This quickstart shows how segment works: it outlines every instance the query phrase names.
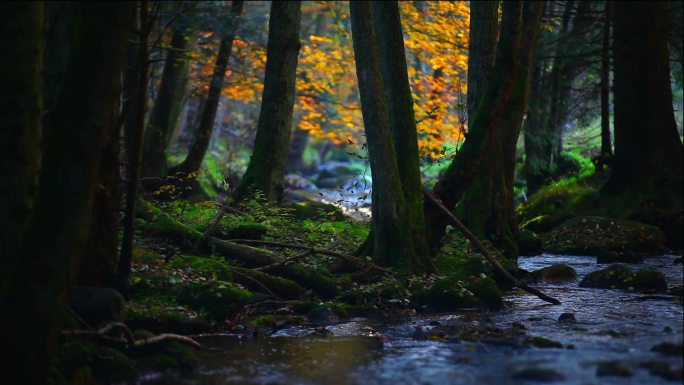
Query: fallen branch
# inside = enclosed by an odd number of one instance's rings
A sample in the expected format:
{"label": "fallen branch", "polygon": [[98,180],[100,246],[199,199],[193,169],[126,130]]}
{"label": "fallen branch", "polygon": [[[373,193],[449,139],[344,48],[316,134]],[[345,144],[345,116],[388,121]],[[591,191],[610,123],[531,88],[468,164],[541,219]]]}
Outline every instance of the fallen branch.
{"label": "fallen branch", "polygon": [[[119,322],[111,322],[96,330],[88,329],[66,330],[61,332],[62,335],[81,336],[92,336],[112,341],[126,344],[130,347],[138,347],[158,343],[165,341],[175,341],[190,345],[196,348],[201,348],[200,344],[191,338],[185,336],[174,334],[162,334],[147,338],[135,339],[134,334],[126,324]],[[108,335],[111,331],[121,329],[124,333],[124,338],[114,338]]]}
{"label": "fallen branch", "polygon": [[260,240],[236,239],[231,239],[231,242],[249,245],[258,245],[278,247],[302,250],[308,251],[314,254],[328,255],[339,258],[351,263],[359,265],[363,265],[382,272],[389,275],[393,274],[391,270],[383,268],[371,262],[346,254],[330,250],[317,248],[301,245],[291,244],[272,241]]}
{"label": "fallen branch", "polygon": [[485,258],[489,262],[516,286],[534,295],[547,302],[554,304],[560,304],[560,301],[547,295],[536,289],[520,282],[507,271],[489,251],[472,232],[455,217],[442,203],[434,194],[426,189],[424,189],[424,195],[441,210],[460,231],[472,242],[475,247]]}

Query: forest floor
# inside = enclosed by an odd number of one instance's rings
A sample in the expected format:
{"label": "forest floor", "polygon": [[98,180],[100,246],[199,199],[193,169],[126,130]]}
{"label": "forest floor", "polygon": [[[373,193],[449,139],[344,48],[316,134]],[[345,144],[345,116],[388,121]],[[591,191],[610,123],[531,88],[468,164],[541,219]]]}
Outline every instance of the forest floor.
{"label": "forest floor", "polygon": [[[325,336],[329,331],[325,327],[358,318],[378,319],[474,309],[484,312],[502,309],[506,292],[512,287],[461,235],[452,230],[448,232],[445,246],[436,259],[438,274],[404,275],[373,265],[371,261],[354,257],[354,252],[368,235],[370,223],[350,218],[338,207],[320,202],[313,194],[314,200],[277,206],[253,198],[226,212],[218,223],[213,223],[222,206],[212,201],[140,202],[130,295],[127,305],[126,323],[136,340],[166,333],[195,336],[230,333],[252,338],[269,336],[280,329],[303,328]],[[597,216],[588,210],[574,210],[573,206],[596,191],[590,182],[577,181],[546,187],[519,209],[523,227],[520,246],[523,255],[546,253],[598,256],[598,263],[634,263],[667,251],[666,237],[658,227],[624,219]],[[114,372],[124,377],[154,369],[193,367],[198,363],[194,350],[181,340],[122,350],[97,340],[68,337],[62,343],[53,383],[73,383],[79,378],[107,378]],[[682,287],[668,287],[664,274],[651,269],[632,269],[620,264],[615,264],[585,275],[581,286],[671,295],[681,299]],[[577,271],[566,264],[554,264],[535,271],[520,269],[516,263],[499,255],[499,260],[511,274],[528,283],[569,282],[577,280]],[[500,332],[483,327],[469,330],[473,340],[485,340]],[[541,337],[534,339],[530,336],[524,343],[529,345],[554,343]],[[511,336],[517,332],[511,329],[503,333]]]}

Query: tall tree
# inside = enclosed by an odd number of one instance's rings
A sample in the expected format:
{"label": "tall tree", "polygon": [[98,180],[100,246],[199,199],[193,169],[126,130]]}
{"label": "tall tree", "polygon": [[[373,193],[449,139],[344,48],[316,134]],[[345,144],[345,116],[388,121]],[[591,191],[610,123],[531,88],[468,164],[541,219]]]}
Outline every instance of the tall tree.
{"label": "tall tree", "polygon": [[188,174],[196,171],[200,168],[209,145],[212,134],[215,119],[228,61],[237,29],[239,24],[239,19],[243,9],[244,1],[233,1],[231,7],[230,17],[226,22],[226,28],[221,37],[218,54],[216,60],[207,96],[204,102],[200,119],[199,124],[194,133],[194,140],[184,161],[176,166],[172,167],[169,171],[170,176],[179,173]]}
{"label": "tall tree", "polygon": [[517,235],[518,231],[513,204],[513,184],[516,153],[516,146],[526,107],[529,81],[530,61],[536,38],[543,2],[529,2],[524,5],[520,21],[504,22],[502,26],[502,36],[516,36],[520,39],[519,64],[514,73],[512,93],[506,107],[503,111],[500,125],[496,127],[489,138],[488,152],[480,167],[480,172],[466,192],[461,203],[464,224],[475,234],[489,239],[507,255],[513,257],[517,257]]}
{"label": "tall tree", "polygon": [[[467,138],[454,159],[442,175],[435,186],[434,193],[448,208],[453,209],[478,175],[483,160],[497,155],[503,157],[502,148],[497,144],[501,139],[498,131],[518,109],[519,98],[524,96],[521,92],[523,73],[528,71],[524,61],[529,52],[526,48],[531,43],[521,40],[523,33],[523,2],[503,2],[502,34],[497,44],[496,62],[489,81],[477,107],[474,118],[469,127]],[[426,202],[425,212],[428,229],[428,240],[432,254],[439,250],[447,223],[446,218],[434,204]],[[503,169],[498,179],[503,180]]]}
{"label": "tall tree", "polygon": [[271,6],[267,50],[267,58],[261,106],[254,148],[249,165],[238,188],[233,196],[239,200],[251,191],[257,190],[263,193],[268,200],[276,202],[281,200],[284,189],[284,174],[287,163],[292,127],[295,89],[296,71],[300,46],[299,34],[301,18],[301,1],[289,1],[287,2],[273,2]]}
{"label": "tall tree", "polygon": [[473,122],[477,104],[485,88],[495,62],[496,54],[496,47],[498,36],[498,15],[499,1],[472,1],[470,4],[470,29],[468,59],[467,116],[469,122]]}
{"label": "tall tree", "polygon": [[[9,279],[3,280],[0,292],[0,328],[4,331],[0,343],[0,356],[3,382],[14,384],[38,385],[46,383],[49,366],[57,344],[61,322],[71,286],[77,274],[78,264],[87,236],[105,132],[117,121],[118,112],[114,108],[117,99],[127,37],[131,27],[134,3],[130,2],[78,3],[79,12],[75,22],[76,33],[70,52],[69,64],[46,138],[46,150],[34,207],[20,238],[18,250],[13,256],[9,271]],[[37,20],[40,26],[40,15],[23,21],[16,20],[24,35]],[[2,15],[17,15],[3,10]],[[41,3],[33,11],[42,11]],[[27,88],[21,93],[35,91]]]}
{"label": "tall tree", "polygon": [[41,124],[43,73],[43,2],[5,2],[0,5],[0,21],[6,30],[1,37],[7,60],[0,61],[0,111],[2,118],[0,122],[0,197],[0,247],[0,268],[4,275],[8,270],[8,263],[17,250],[19,237],[33,207],[35,190],[37,186],[41,155]]}
{"label": "tall tree", "polygon": [[372,229],[362,253],[371,256],[380,263],[409,271],[432,271],[433,267],[425,241],[424,218],[422,208],[422,186],[418,164],[418,154],[416,124],[413,109],[413,102],[409,86],[401,23],[397,2],[350,2],[352,35],[363,118],[373,181],[372,204]]}
{"label": "tall tree", "polygon": [[601,146],[600,161],[598,165],[599,171],[612,157],[612,145],[610,125],[610,61],[610,41],[611,19],[611,2],[606,0],[605,4],[603,25],[602,44],[601,82],[601,99],[600,103],[601,113]]}
{"label": "tall tree", "polygon": [[670,65],[668,52],[667,1],[650,2],[613,2],[613,26],[614,30],[613,51],[614,85],[614,160],[611,175],[603,191],[607,193],[644,192],[661,188],[666,181],[675,180],[681,194],[683,152],[673,113],[670,79]]}
{"label": "tall tree", "polygon": [[[170,44],[165,60],[157,97],[150,113],[149,120],[145,132],[143,159],[143,166],[141,171],[142,177],[162,177],[166,175],[167,169],[167,148],[181,108],[187,82],[188,62],[184,57],[190,41],[187,36],[191,32],[177,19],[172,26],[172,34]],[[180,13],[182,5],[182,1],[174,1],[171,6],[172,12]]]}

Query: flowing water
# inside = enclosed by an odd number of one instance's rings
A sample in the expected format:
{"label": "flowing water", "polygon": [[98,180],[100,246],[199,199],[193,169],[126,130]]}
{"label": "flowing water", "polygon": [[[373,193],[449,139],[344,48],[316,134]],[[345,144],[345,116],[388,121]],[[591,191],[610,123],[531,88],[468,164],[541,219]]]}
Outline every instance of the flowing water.
{"label": "flowing water", "polygon": [[[446,314],[421,315],[382,321],[356,320],[327,327],[329,334],[322,337],[312,328],[292,328],[280,330],[268,338],[246,339],[235,336],[213,337],[199,340],[205,347],[199,354],[203,365],[191,372],[144,373],[134,384],[328,384],[332,385],[473,384],[525,384],[538,382],[514,378],[514,374],[527,369],[553,369],[554,373],[546,377],[547,382],[566,384],[665,384],[682,383],[652,375],[640,364],[653,359],[675,368],[682,368],[682,356],[666,356],[649,350],[660,342],[681,343],[683,336],[681,297],[652,296],[624,291],[580,288],[577,283],[550,284],[542,283],[536,286],[562,301],[560,306],[549,305],[533,296],[515,293],[506,296],[506,309],[494,312],[457,312]],[[520,342],[525,338],[488,336],[477,342],[468,342],[446,334],[430,335],[437,330],[449,330],[450,326],[513,330],[511,323],[523,324],[527,335],[544,337],[563,343],[563,348],[536,348]],[[577,270],[580,279],[589,272],[606,266],[597,266],[593,257],[541,255],[534,257],[521,257],[518,262],[523,269],[533,270],[557,263],[566,263]],[[682,285],[682,264],[671,262],[676,256],[667,255],[650,258],[645,262],[631,267],[635,269],[649,267],[659,270],[667,276],[670,287]],[[620,361],[634,373],[631,377],[597,377],[597,363],[612,360]],[[563,312],[574,313],[577,321],[573,323],[557,322]]]}

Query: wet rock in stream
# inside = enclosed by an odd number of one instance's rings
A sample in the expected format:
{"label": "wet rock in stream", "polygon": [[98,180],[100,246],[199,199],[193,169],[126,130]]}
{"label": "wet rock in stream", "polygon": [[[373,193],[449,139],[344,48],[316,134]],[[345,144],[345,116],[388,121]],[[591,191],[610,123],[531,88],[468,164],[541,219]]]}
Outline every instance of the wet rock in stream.
{"label": "wet rock in stream", "polygon": [[606,361],[604,362],[600,362],[597,367],[596,374],[599,377],[609,376],[624,377],[629,377],[633,376],[632,370],[626,366],[622,362],[616,361]]}
{"label": "wet rock in stream", "polygon": [[527,368],[529,369],[524,369],[515,373],[511,376],[513,379],[540,382],[550,382],[563,381],[565,378],[565,376],[558,372],[552,369],[542,368]]}
{"label": "wet rock in stream", "polygon": [[532,272],[532,276],[545,282],[555,283],[558,282],[574,282],[577,278],[577,272],[570,266],[563,264],[555,264]]}
{"label": "wet rock in stream", "polygon": [[580,283],[579,287],[587,287],[609,289],[616,289],[633,290],[645,292],[649,291],[658,292],[667,292],[667,282],[665,276],[660,272],[650,269],[644,269],[634,272],[628,267],[622,264],[613,264],[604,269],[598,270],[587,274]]}

